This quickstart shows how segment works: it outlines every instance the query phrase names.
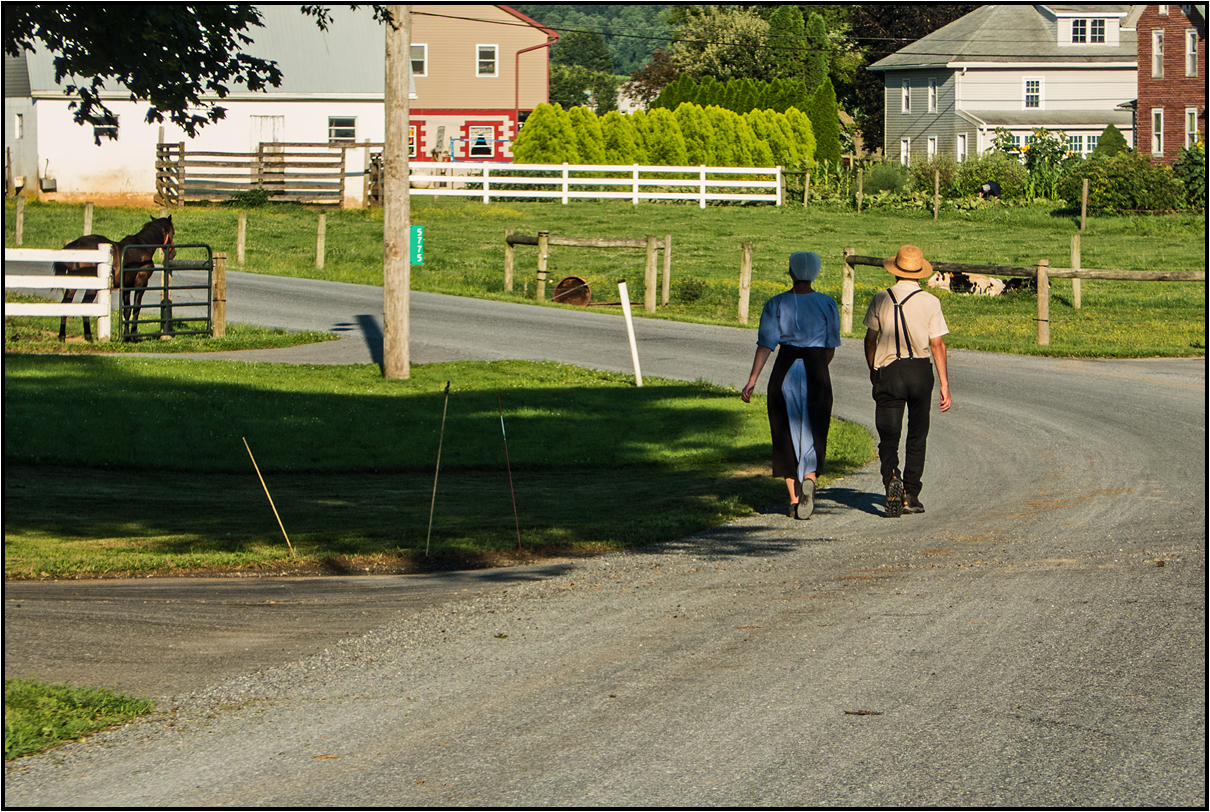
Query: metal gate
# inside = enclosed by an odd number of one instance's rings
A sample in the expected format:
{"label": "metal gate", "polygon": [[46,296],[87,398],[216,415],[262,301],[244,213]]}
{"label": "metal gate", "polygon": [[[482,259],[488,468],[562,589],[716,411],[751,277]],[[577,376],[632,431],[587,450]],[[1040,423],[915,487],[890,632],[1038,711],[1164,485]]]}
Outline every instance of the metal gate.
{"label": "metal gate", "polygon": [[[123,341],[191,335],[213,335],[213,252],[207,244],[178,244],[173,246],[177,256],[161,265],[155,265],[148,286],[144,290],[146,294],[160,293],[159,303],[145,296],[138,312],[134,308],[134,299],[140,288],[125,288],[124,274],[119,275],[118,286],[120,315],[119,336]],[[121,260],[124,264],[126,250],[133,248],[163,248],[155,246],[125,246]],[[161,285],[153,285],[158,275]],[[187,258],[180,258],[183,250]],[[155,326],[149,331],[142,328]]]}

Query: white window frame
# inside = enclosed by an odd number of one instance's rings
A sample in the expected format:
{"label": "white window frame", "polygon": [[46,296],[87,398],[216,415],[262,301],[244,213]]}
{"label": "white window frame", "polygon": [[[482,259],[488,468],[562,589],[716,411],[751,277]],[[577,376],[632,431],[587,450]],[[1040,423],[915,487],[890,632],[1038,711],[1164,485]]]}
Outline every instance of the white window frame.
{"label": "white window frame", "polygon": [[1089,135],[1086,137],[1087,145],[1086,143],[1087,154],[1094,152],[1099,142],[1099,133],[1094,135]]}
{"label": "white window frame", "polygon": [[1107,28],[1106,20],[1102,19],[1091,19],[1089,22],[1089,34],[1088,38],[1090,44],[1106,44]]}
{"label": "white window frame", "polygon": [[[477,44],[475,47],[475,76],[479,78],[497,78],[499,75],[499,46],[495,44]],[[491,55],[490,59],[492,68],[492,72],[489,73],[482,70],[485,60],[483,56],[485,49],[491,49]]]}
{"label": "white window frame", "polygon": [[1198,111],[1196,107],[1185,107],[1185,147],[1193,147],[1197,142],[1198,131],[1197,127]]}
{"label": "white window frame", "polygon": [[1163,78],[1164,74],[1164,33],[1163,29],[1154,29],[1152,32],[1152,57],[1151,74],[1153,78]]}
{"label": "white window frame", "polygon": [[408,149],[409,157],[414,159],[418,157],[418,146],[419,130],[417,125],[413,124],[409,124],[408,131]]}
{"label": "white window frame", "polygon": [[[425,43],[412,43],[411,47],[410,62],[413,76],[419,78],[428,77],[427,69],[429,64],[428,55],[428,45]],[[418,61],[416,56],[417,49],[421,49],[421,55]],[[416,63],[420,61],[420,70],[416,70]]]}
{"label": "white window frame", "polygon": [[14,140],[23,140],[25,130],[23,113],[15,113],[13,122],[14,124]]}
{"label": "white window frame", "polygon": [[967,148],[967,133],[957,133],[956,154],[956,161],[960,163],[965,161],[968,155]]}
{"label": "white window frame", "polygon": [[1169,15],[1169,4],[1159,4],[1157,9],[1159,16],[1165,17]]}
{"label": "white window frame", "polygon": [[901,109],[901,113],[906,114],[911,114],[911,88],[909,79],[903,79],[902,82]]}
{"label": "white window frame", "polygon": [[1186,69],[1185,73],[1186,77],[1196,77],[1198,74],[1198,35],[1196,29],[1191,28],[1186,30]]}
{"label": "white window frame", "polygon": [[929,160],[935,159],[937,152],[937,137],[928,137],[927,142],[927,156]]}
{"label": "white window frame", "polygon": [[1088,41],[1088,19],[1072,19],[1071,39],[1073,44],[1086,44]]}
{"label": "white window frame", "polygon": [[[1044,78],[1040,77],[1025,77],[1023,80],[1023,93],[1022,110],[1044,110]],[[1029,103],[1031,93],[1029,91],[1031,83],[1037,83],[1037,103],[1031,106]]]}
{"label": "white window frame", "polygon": [[906,166],[910,165],[911,150],[910,139],[905,138],[900,140],[900,159],[901,165]]}
{"label": "white window frame", "polygon": [[938,113],[938,86],[936,77],[930,77],[928,81],[928,113]]}
{"label": "white window frame", "polygon": [[1081,134],[1077,135],[1068,135],[1067,139],[1068,153],[1079,156],[1084,154],[1084,135]]}
{"label": "white window frame", "polygon": [[[350,143],[356,141],[356,136],[357,118],[354,116],[328,116],[328,139],[329,143]],[[352,133],[344,137],[337,137],[337,132],[350,129]],[[337,122],[352,122],[351,125]]]}
{"label": "white window frame", "polygon": [[1162,156],[1164,151],[1164,108],[1151,108],[1152,148],[1152,154],[1156,156]]}

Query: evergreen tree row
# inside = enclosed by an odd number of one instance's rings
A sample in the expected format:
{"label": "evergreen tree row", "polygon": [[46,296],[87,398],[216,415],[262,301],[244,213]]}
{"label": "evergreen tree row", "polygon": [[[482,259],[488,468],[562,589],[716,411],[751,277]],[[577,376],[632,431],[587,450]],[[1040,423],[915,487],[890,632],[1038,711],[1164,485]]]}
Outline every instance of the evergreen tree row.
{"label": "evergreen tree row", "polygon": [[631,165],[745,167],[799,166],[816,158],[816,135],[809,115],[792,106],[783,112],[771,110],[752,110],[742,115],[720,107],[681,103],[674,111],[662,107],[623,115],[615,110],[599,118],[586,106],[564,110],[559,104],[540,104],[527,119],[511,150],[517,164],[554,164]]}
{"label": "evergreen tree row", "polygon": [[841,156],[839,113],[835,90],[830,80],[823,78],[813,90],[809,90],[806,82],[790,79],[775,79],[767,82],[749,79],[732,79],[724,83],[707,76],[699,84],[683,73],[678,79],[668,85],[652,105],[652,109],[678,109],[681,104],[687,103],[703,107],[717,107],[743,115],[758,109],[783,113],[793,108],[806,112],[810,118],[816,139],[815,160],[838,162]]}

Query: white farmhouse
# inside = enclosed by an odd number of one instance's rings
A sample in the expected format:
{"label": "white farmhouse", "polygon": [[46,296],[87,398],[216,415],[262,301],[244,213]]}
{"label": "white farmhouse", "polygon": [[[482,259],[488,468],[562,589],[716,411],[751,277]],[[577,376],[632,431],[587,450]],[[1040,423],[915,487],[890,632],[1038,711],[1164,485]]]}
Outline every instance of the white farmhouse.
{"label": "white farmhouse", "polygon": [[1018,145],[1025,145],[1035,127],[1066,134],[1072,151],[1090,153],[1106,125],[1113,124],[1133,146],[1137,67],[1135,30],[1123,26],[1133,6],[1129,5],[986,5],[869,67],[883,73],[885,82],[884,147],[889,158],[897,153],[902,163],[944,154],[961,161],[991,148],[998,127],[1010,131]]}

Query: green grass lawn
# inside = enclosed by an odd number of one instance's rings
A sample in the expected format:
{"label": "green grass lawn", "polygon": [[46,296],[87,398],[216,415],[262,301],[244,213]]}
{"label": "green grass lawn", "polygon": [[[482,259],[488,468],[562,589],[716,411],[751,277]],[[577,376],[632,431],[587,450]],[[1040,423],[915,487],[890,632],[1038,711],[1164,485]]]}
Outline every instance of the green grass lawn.
{"label": "green grass lawn", "polygon": [[[515,292],[503,291],[504,229],[532,235],[543,229],[567,237],[673,237],[673,290],[670,303],[656,312],[659,318],[735,325],[742,242],[755,243],[750,326],[754,327],[765,300],[785,289],[787,256],[795,250],[816,250],[826,261],[817,288],[839,300],[841,257],[846,246],[866,256],[890,256],[904,243],[917,244],[932,261],[1032,266],[1045,257],[1056,268],[1070,265],[1070,241],[1078,223],[1045,207],[1021,208],[992,204],[969,211],[945,211],[939,221],[926,212],[839,212],[825,207],[717,206],[701,210],[693,205],[578,201],[566,206],[550,202],[480,203],[468,199],[412,197],[412,221],[425,227],[425,263],[411,268],[412,289],[515,301],[534,300],[536,248],[517,247]],[[1053,280],[1050,347],[1036,347],[1036,298],[1021,294],[990,299],[957,295],[944,296],[951,347],[1034,354],[1108,357],[1197,356],[1205,353],[1205,283],[1132,283],[1084,280],[1081,310],[1073,309],[1071,281]],[[327,212],[325,270],[315,270],[316,212],[295,206],[268,206],[248,212],[247,267],[250,272],[382,285],[381,210],[349,210]],[[1150,217],[1093,218],[1083,236],[1082,268],[1206,271],[1206,216],[1182,214]],[[580,276],[589,282],[594,302],[618,302],[617,282],[625,280],[635,303],[644,300],[644,252],[636,249],[553,248],[550,252],[547,298],[562,276]],[[178,242],[204,242],[227,254],[234,270],[237,211],[223,207],[189,207],[173,214]],[[80,234],[83,206],[31,203],[26,207],[25,246],[56,247]],[[145,209],[97,208],[93,231],[119,236],[135,231],[150,215]],[[860,267],[856,271],[855,330],[874,292],[892,281],[880,268]],[[13,245],[11,207],[5,210],[6,245]]]}
{"label": "green grass lawn", "polygon": [[4,679],[4,744],[6,761],[37,752],[70,741],[80,740],[105,728],[122,723],[150,712],[154,706],[151,701],[119,695],[103,689],[51,685],[23,679]]}
{"label": "green grass lawn", "polygon": [[[331,571],[389,571],[428,566],[478,566],[544,554],[613,549],[674,539],[785,500],[784,484],[770,477],[768,425],[763,402],[744,405],[733,389],[648,378],[640,389],[630,376],[521,361],[416,366],[408,381],[387,381],[375,366],[317,367],[96,356],[74,357],[7,355],[5,365],[5,577],[31,577],[307,568]],[[872,442],[864,428],[837,421],[829,439],[829,479],[872,460]],[[292,560],[241,438],[251,446],[299,559]],[[451,384],[430,542],[427,533],[447,380]],[[503,408],[512,478],[510,483],[499,408]]]}

